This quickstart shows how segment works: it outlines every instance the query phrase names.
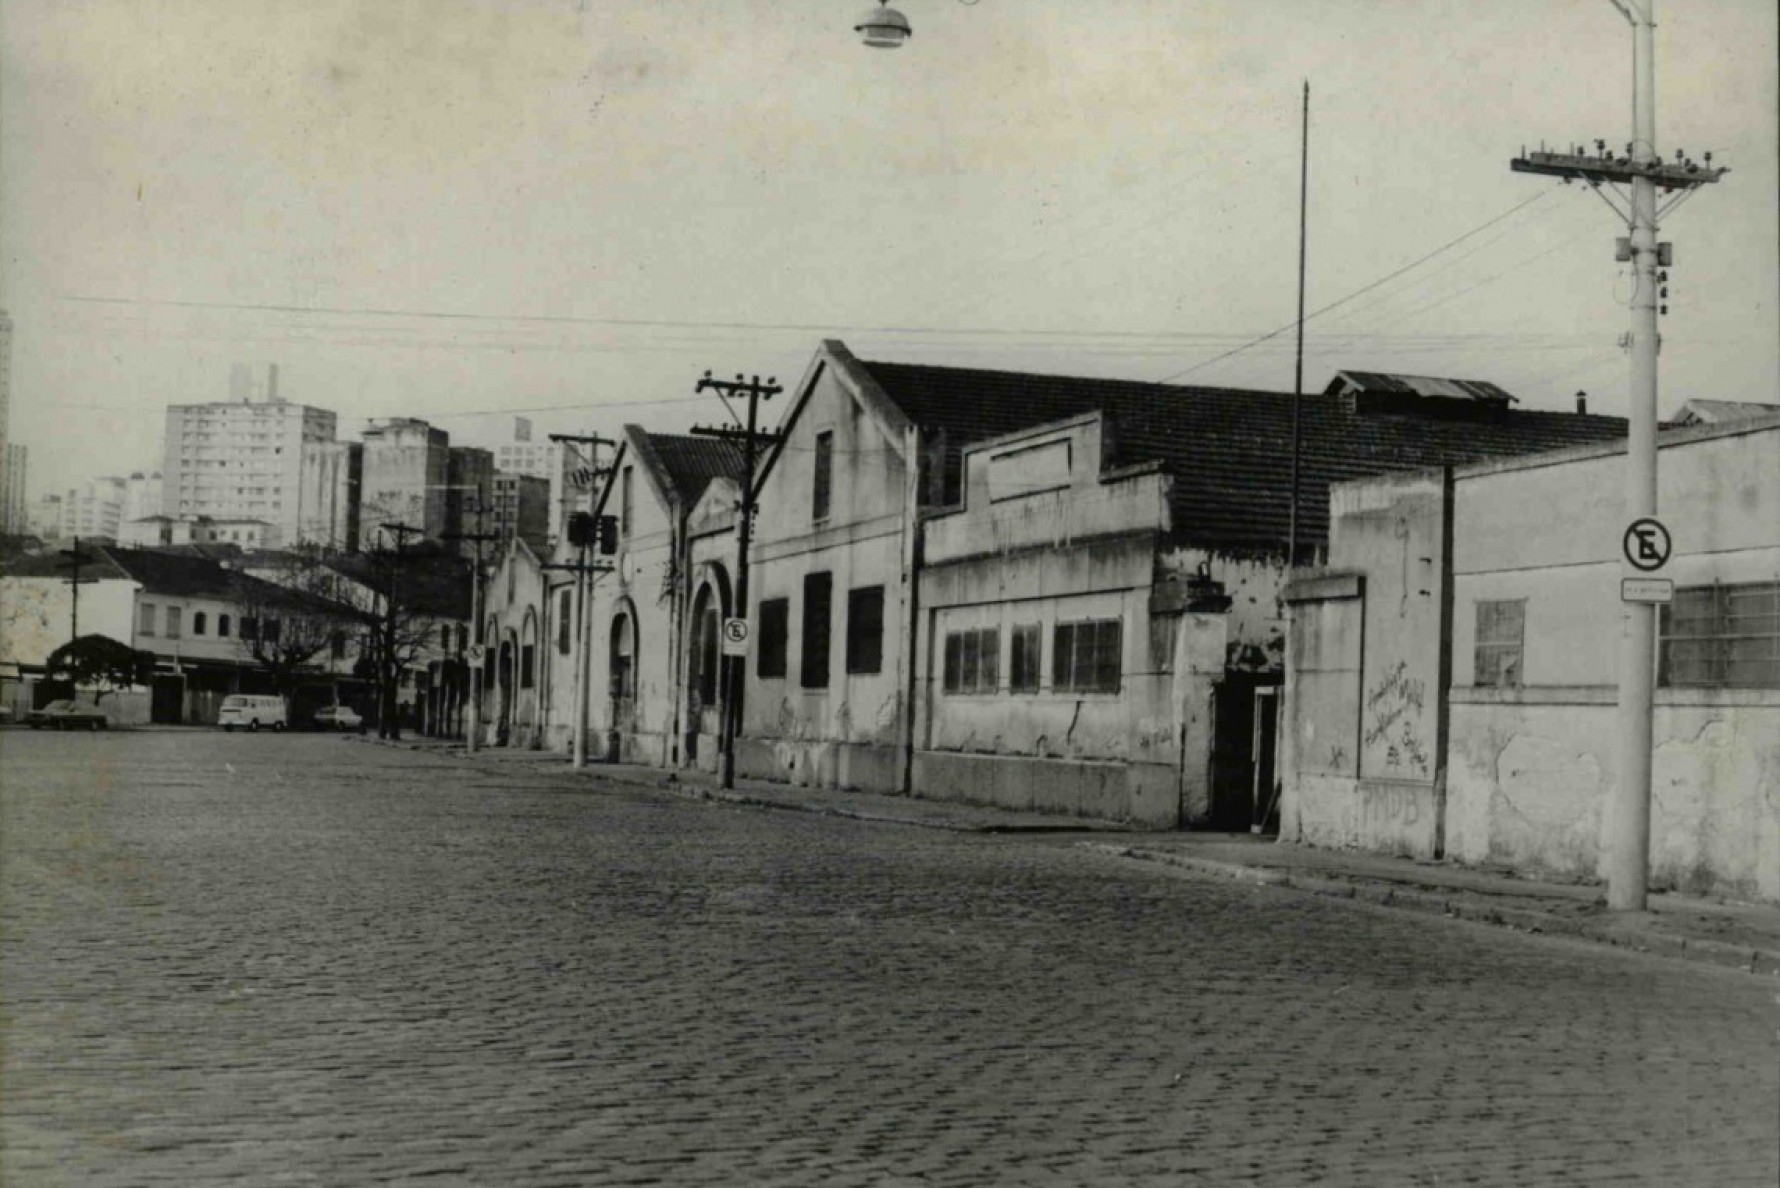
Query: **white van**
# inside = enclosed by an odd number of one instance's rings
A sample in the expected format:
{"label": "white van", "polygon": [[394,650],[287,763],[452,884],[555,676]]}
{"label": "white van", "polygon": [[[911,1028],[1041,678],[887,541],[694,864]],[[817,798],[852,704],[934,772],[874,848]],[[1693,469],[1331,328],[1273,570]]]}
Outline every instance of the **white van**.
{"label": "white van", "polygon": [[253,695],[228,695],[223,701],[219,711],[219,723],[225,731],[231,731],[239,725],[251,731],[257,731],[263,727],[283,731],[286,726],[286,711],[283,699],[277,696]]}

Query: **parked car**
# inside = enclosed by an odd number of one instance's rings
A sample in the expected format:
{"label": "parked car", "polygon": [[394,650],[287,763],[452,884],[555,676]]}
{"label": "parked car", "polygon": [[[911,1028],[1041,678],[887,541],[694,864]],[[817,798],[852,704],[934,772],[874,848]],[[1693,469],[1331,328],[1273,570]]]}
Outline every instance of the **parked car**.
{"label": "parked car", "polygon": [[218,721],[225,731],[231,731],[239,726],[251,731],[267,728],[282,731],[286,726],[286,710],[284,700],[279,696],[235,694],[225,697],[219,710]]}
{"label": "parked car", "polygon": [[64,730],[75,729],[100,730],[109,728],[109,719],[105,712],[93,704],[71,699],[63,699],[53,701],[38,709],[31,711],[26,720],[32,729],[51,729]]}
{"label": "parked car", "polygon": [[312,720],[314,727],[323,730],[354,730],[361,729],[365,723],[363,717],[348,705],[327,705],[316,711]]}

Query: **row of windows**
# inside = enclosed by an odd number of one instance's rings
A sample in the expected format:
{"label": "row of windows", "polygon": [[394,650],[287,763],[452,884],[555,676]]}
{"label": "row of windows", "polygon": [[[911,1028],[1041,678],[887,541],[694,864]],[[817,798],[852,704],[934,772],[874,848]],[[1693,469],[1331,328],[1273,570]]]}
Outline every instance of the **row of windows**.
{"label": "row of windows", "polygon": [[[1663,687],[1745,688],[1780,688],[1780,581],[1676,588],[1671,602],[1660,607],[1659,622],[1658,684]],[[1523,683],[1526,600],[1491,600],[1476,602],[1474,685],[1489,687],[1520,687]]]}
{"label": "row of windows", "polygon": [[[829,684],[833,586],[832,573],[820,572],[805,575],[803,585],[803,613],[800,638],[801,648],[799,680],[802,688],[826,688]],[[845,671],[850,674],[873,674],[882,671],[884,611],[884,586],[854,588],[848,592],[845,649]],[[757,646],[757,675],[764,679],[781,679],[788,676],[789,598],[764,599],[759,605],[759,638]]]}
{"label": "row of windows", "polygon": [[[151,603],[140,603],[138,610],[138,634],[142,636],[156,636],[159,623],[163,637],[173,639],[181,638],[183,633],[183,607],[171,605],[160,608]],[[191,634],[195,637],[203,637],[210,634],[211,627],[208,612],[198,611],[193,613],[191,620]],[[228,638],[232,632],[231,616],[225,612],[216,616],[214,634],[216,638]],[[243,637],[247,639],[246,626],[251,620],[243,619]],[[159,616],[157,611],[164,611],[164,617]],[[275,620],[271,625],[276,628]]]}
{"label": "row of windows", "polygon": [[[1055,693],[1118,694],[1122,683],[1122,623],[1118,618],[1056,623],[1052,633],[1051,689]],[[948,632],[945,638],[942,687],[947,694],[996,694],[1004,689],[1001,679],[1001,631],[995,626]],[[1042,625],[1036,623],[1013,626],[1009,631],[1007,693],[1035,694],[1041,691],[1042,655]]]}

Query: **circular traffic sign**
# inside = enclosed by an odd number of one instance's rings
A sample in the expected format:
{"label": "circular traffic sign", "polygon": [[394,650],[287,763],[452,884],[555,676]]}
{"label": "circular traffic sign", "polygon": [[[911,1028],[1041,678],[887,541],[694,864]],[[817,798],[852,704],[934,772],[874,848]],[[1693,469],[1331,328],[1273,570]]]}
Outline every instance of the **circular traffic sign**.
{"label": "circular traffic sign", "polygon": [[1652,572],[1661,568],[1669,559],[1672,549],[1672,540],[1666,527],[1654,517],[1642,517],[1629,524],[1622,539],[1622,549],[1627,562],[1634,568],[1644,572]]}
{"label": "circular traffic sign", "polygon": [[731,644],[746,644],[749,634],[749,624],[747,619],[736,617],[723,620],[722,628],[724,639]]}

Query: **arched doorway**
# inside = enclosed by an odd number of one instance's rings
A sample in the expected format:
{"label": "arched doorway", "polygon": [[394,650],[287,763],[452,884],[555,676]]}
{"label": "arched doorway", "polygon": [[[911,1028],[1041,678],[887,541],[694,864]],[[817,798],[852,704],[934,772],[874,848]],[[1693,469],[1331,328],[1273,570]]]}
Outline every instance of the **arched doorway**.
{"label": "arched doorway", "polygon": [[527,747],[536,746],[539,721],[539,624],[536,608],[527,607],[518,639],[517,668],[517,684],[518,688],[515,741]]}
{"label": "arched doorway", "polygon": [[637,712],[637,684],[636,659],[639,651],[636,620],[633,610],[627,606],[615,615],[611,624],[609,644],[609,691],[611,712],[609,717],[608,760],[614,762],[621,762],[624,750],[623,739],[635,732]]}
{"label": "arched doorway", "polygon": [[720,630],[722,621],[730,612],[727,575],[717,566],[706,566],[698,581],[688,632],[690,647],[686,672],[684,746],[687,764],[710,769],[716,760],[721,737],[724,688]]}

